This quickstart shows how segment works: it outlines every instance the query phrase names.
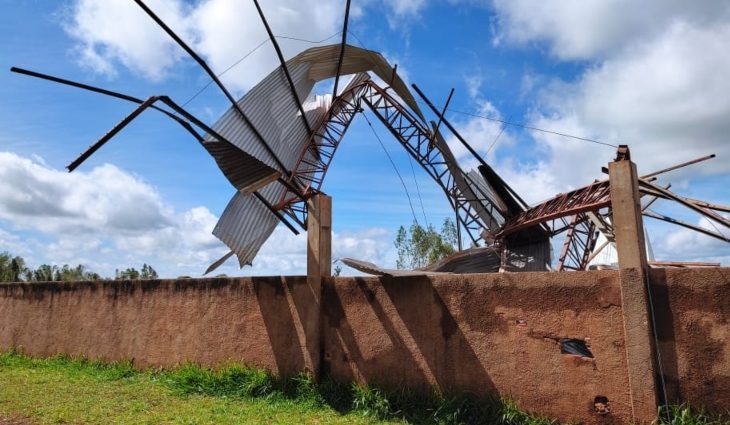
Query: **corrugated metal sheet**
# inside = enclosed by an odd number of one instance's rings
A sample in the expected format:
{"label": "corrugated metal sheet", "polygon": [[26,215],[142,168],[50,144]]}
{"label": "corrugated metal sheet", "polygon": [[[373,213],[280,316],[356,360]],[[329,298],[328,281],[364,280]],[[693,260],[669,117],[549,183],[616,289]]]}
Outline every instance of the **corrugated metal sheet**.
{"label": "corrugated metal sheet", "polygon": [[217,142],[204,141],[203,146],[215,160],[222,172],[235,188],[244,192],[252,192],[281,177],[281,173],[231,144],[223,142]]}
{"label": "corrugated metal sheet", "polygon": [[477,247],[461,251],[444,258],[426,267],[427,270],[438,272],[463,273],[495,273],[499,271],[501,258],[499,253],[494,247]]}
{"label": "corrugated metal sheet", "polygon": [[[276,204],[286,192],[285,186],[277,183],[265,184],[277,178],[270,169],[284,171],[293,169],[309,141],[309,135],[282,68],[278,67],[237,102],[287,170],[282,170],[260,140],[235,109],[231,108],[214,124],[213,129],[243,151],[271,168],[249,163],[206,134],[206,146],[219,164],[224,173],[239,191],[233,196],[212,233],[226,244],[236,255],[241,266],[251,263],[261,247],[276,227],[278,220],[258,199],[246,192],[263,187],[259,192],[269,203]],[[304,100],[305,116],[312,127],[323,121],[332,101],[331,96],[309,96],[317,81],[335,76],[340,44],[307,50],[286,63],[299,98]],[[392,69],[380,54],[347,46],[342,74],[355,74],[344,90],[370,78],[363,72],[371,70],[389,82],[392,76]],[[405,84],[396,75],[393,80],[394,88],[403,97],[409,98],[411,107],[420,113]],[[306,156],[314,156],[315,152],[306,152]],[[336,52],[334,58],[332,64],[332,52]]]}
{"label": "corrugated metal sheet", "polygon": [[422,276],[447,274],[437,272],[422,270],[408,270],[390,269],[382,268],[370,262],[363,261],[350,258],[343,258],[339,260],[353,268],[364,273],[381,276],[394,277],[399,277]]}
{"label": "corrugated metal sheet", "polygon": [[[345,45],[342,63],[341,74],[345,75],[371,71],[392,87],[395,92],[421,119],[425,121],[424,117],[421,111],[407,86],[397,74],[393,72],[393,67],[380,53],[360,48],[350,45]],[[288,63],[307,63],[311,64],[309,75],[312,80],[319,81],[334,77],[336,73],[340,54],[341,44],[322,46],[309,49],[292,58]]]}

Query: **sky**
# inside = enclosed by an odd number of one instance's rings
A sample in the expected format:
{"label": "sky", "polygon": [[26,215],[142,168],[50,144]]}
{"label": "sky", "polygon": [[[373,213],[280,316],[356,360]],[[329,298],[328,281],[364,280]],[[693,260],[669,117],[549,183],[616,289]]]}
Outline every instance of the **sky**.
{"label": "sky", "polygon": [[[349,43],[382,52],[408,83],[415,83],[438,105],[443,105],[451,88],[456,89],[446,117],[522,197],[532,204],[604,177],[600,169],[614,158],[616,148],[500,123],[496,119],[613,144],[628,144],[640,174],[713,153],[718,158],[662,176],[660,180],[681,195],[730,205],[730,78],[730,3],[723,0],[689,2],[682,0],[597,0],[589,2],[562,0],[352,0]],[[198,276],[228,249],[210,233],[234,191],[208,154],[178,124],[148,111],[71,174],[64,167],[135,108],[126,102],[9,72],[13,65],[141,97],[166,94],[211,125],[230,106],[214,85],[194,96],[210,79],[135,3],[127,0],[66,0],[62,1],[0,0],[0,250],[23,256],[29,264],[82,264],[108,277],[116,270],[150,264],[164,277]],[[438,227],[452,213],[443,193],[371,114],[372,130],[362,116],[357,117],[337,152],[322,189],[333,198],[333,258],[353,257],[393,268],[397,256],[393,243],[397,229],[414,221]],[[240,0],[150,0],[146,2],[220,74],[223,83],[240,97],[279,64],[252,2]],[[287,59],[312,46],[340,42],[344,0],[265,0],[260,2]],[[646,218],[645,223],[656,259],[730,262],[730,244]],[[306,238],[279,226],[251,265],[240,270],[232,259],[217,271],[231,276],[305,274]],[[660,200],[654,210],[714,230],[712,222]],[[466,168],[475,165],[465,150],[452,143],[455,155]]]}

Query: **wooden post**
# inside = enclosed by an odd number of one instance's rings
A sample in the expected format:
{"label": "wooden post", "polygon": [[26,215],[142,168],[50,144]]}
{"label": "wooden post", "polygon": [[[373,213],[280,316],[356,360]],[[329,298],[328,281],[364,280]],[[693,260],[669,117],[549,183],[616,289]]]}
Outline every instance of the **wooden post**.
{"label": "wooden post", "polygon": [[648,267],[638,185],[638,177],[635,164],[630,161],[627,147],[623,157],[609,164],[610,193],[613,215],[613,223],[620,273],[620,280],[626,355],[628,371],[632,414],[634,421],[641,423],[648,423],[656,419],[658,406],[657,389],[655,378],[656,365],[656,350],[652,327],[652,320],[647,281]]}
{"label": "wooden post", "polygon": [[311,305],[303,306],[303,314],[300,313],[305,335],[306,354],[305,363],[315,377],[319,376],[320,369],[321,307],[322,282],[323,278],[331,277],[331,233],[332,217],[331,212],[332,198],[323,194],[317,194],[309,200],[307,226],[308,239],[307,250],[307,288],[310,294]]}

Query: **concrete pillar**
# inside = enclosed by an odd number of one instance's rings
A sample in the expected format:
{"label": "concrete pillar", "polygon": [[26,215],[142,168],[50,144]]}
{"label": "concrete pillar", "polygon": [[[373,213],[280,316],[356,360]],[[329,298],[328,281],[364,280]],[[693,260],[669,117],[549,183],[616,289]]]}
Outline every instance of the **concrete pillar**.
{"label": "concrete pillar", "polygon": [[307,252],[307,296],[302,298],[308,300],[306,305],[300,307],[300,317],[304,331],[306,351],[305,356],[305,363],[313,376],[318,377],[320,372],[321,334],[321,305],[322,283],[323,278],[331,277],[331,266],[332,262],[331,251],[332,198],[323,194],[317,194],[309,200],[308,207],[307,231],[308,235]]}
{"label": "concrete pillar", "polygon": [[651,319],[647,280],[648,267],[645,245],[636,167],[634,163],[627,158],[609,164],[610,193],[613,213],[613,224],[619,265],[626,354],[629,379],[632,415],[635,422],[648,423],[656,418],[658,405],[657,388],[655,379],[656,363],[656,354]]}

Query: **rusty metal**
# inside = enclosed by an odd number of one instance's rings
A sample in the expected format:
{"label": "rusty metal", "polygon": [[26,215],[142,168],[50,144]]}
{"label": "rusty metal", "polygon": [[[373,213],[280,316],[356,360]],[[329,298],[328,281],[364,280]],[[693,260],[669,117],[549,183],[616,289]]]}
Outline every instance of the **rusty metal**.
{"label": "rusty metal", "polygon": [[707,208],[704,208],[687,199],[677,195],[670,191],[659,186],[653,184],[642,179],[639,179],[639,186],[649,190],[649,192],[657,193],[663,197],[673,200],[686,207],[700,214],[725,226],[730,228],[730,221],[724,217]]}
{"label": "rusty metal", "polygon": [[484,231],[494,230],[494,226],[489,226],[480,216],[474,206],[473,202],[480,202],[493,216],[499,216],[499,210],[487,196],[479,199],[469,195],[457,185],[457,179],[469,180],[467,176],[460,170],[461,175],[455,176],[449,168],[442,149],[437,148],[433,142],[430,131],[425,127],[383,89],[370,82],[368,89],[362,97],[363,101],[401,144],[406,150],[444,191],[453,208],[459,212],[458,220],[465,230],[474,244],[479,245],[480,241],[486,242],[489,235],[485,235]]}
{"label": "rusty metal", "polygon": [[643,176],[641,178],[645,180],[658,175],[681,168],[694,164],[707,160],[711,159],[717,156],[714,154],[709,155],[692,160],[679,164],[663,169],[659,170]]}
{"label": "rusty metal", "polygon": [[300,222],[306,223],[307,211],[307,204],[305,200],[318,193],[337,149],[354,117],[360,110],[360,93],[366,89],[368,82],[363,82],[352,87],[333,102],[325,119],[316,129],[301,152],[291,175],[287,180],[290,185],[296,185],[303,188],[303,199],[295,196],[290,192],[285,192],[281,197],[275,208],[291,216],[297,217]]}
{"label": "rusty metal", "polygon": [[570,223],[559,258],[556,270],[560,272],[571,270],[585,270],[588,264],[592,251],[594,250],[598,235],[594,222],[588,218],[586,214],[582,213],[573,215]]}
{"label": "rusty metal", "polygon": [[585,187],[559,195],[527,210],[508,221],[498,233],[497,237],[505,237],[520,230],[541,224],[559,218],[590,211],[595,211],[610,205],[610,193],[608,181],[599,181]]}

